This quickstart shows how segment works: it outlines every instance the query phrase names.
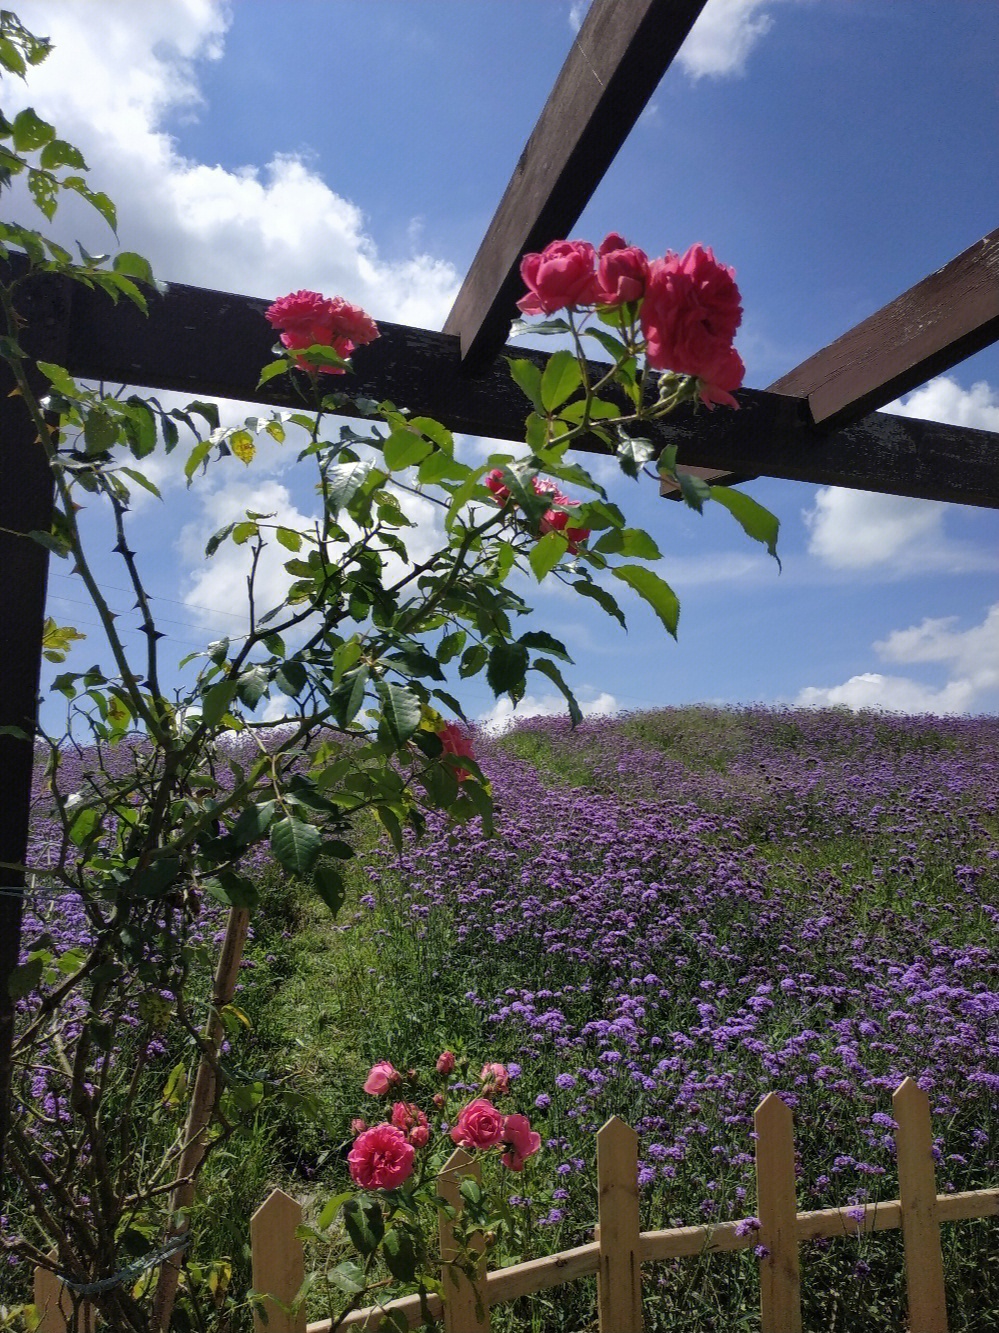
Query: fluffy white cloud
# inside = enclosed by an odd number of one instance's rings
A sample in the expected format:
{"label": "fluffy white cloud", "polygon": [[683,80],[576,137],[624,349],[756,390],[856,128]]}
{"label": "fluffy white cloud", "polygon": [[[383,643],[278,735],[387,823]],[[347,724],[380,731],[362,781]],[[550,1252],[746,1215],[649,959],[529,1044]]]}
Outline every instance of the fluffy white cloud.
{"label": "fluffy white cloud", "polygon": [[[385,320],[439,328],[457,292],[457,275],[450,263],[425,255],[386,263],[365,228],[362,211],[328,185],[298,152],[281,153],[265,163],[249,162],[235,171],[181,157],[165,126],[167,116],[196,115],[202,102],[197,80],[199,62],[221,57],[231,13],[219,0],[161,0],[115,5],[93,0],[51,6],[28,0],[18,8],[28,27],[49,34],[56,47],[46,63],[31,72],[28,88],[4,86],[15,108],[28,100],[86,153],[95,186],[105,190],[119,205],[119,231],[125,247],[145,253],[161,278],[268,297],[303,286],[341,293]],[[79,237],[92,248],[108,241],[79,210],[69,206],[56,227],[70,243]]]}
{"label": "fluffy white cloud", "polygon": [[766,11],[768,0],[709,0],[680,50],[678,59],[685,70],[693,79],[744,74],[747,59],[755,44],[773,27],[773,20]]}
{"label": "fluffy white cloud", "polygon": [[[528,694],[514,708],[508,696],[501,696],[490,709],[480,715],[479,720],[487,729],[501,733],[513,726],[517,721],[540,716],[568,715],[566,701],[561,695],[551,694],[536,696]],[[589,701],[580,701],[580,707],[584,716],[609,716],[619,711],[619,705],[614,696],[607,692],[602,692]]]}
{"label": "fluffy white cloud", "polygon": [[[944,525],[953,507],[940,502],[823,486],[816,493],[814,507],[802,513],[810,533],[808,551],[832,569],[855,570],[878,568],[901,574],[935,571],[966,572],[996,567],[996,553],[979,550],[948,538]],[[999,432],[999,395],[983,380],[965,391],[952,377],[940,376],[884,409],[895,414]]]}
{"label": "fluffy white cloud", "polygon": [[570,27],[573,33],[578,33],[589,6],[589,0],[574,0],[570,7],[568,19]]}
{"label": "fluffy white cloud", "polygon": [[989,609],[982,623],[963,631],[955,629],[957,617],[925,618],[920,625],[894,631],[873,646],[882,661],[905,664],[934,662],[947,664],[949,679],[938,688],[908,677],[871,672],[854,675],[842,684],[831,687],[808,687],[800,691],[795,704],[807,707],[843,705],[854,710],[868,708],[909,713],[949,714],[968,713],[984,706],[999,688],[999,602]]}

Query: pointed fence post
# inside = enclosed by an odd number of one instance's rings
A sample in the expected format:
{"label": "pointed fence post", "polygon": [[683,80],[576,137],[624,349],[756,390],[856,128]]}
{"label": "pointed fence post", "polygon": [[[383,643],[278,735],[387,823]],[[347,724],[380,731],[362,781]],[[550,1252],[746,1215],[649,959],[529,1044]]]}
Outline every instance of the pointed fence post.
{"label": "pointed fence post", "polygon": [[275,1189],[253,1215],[250,1224],[253,1290],[266,1296],[264,1311],[254,1310],[254,1333],[306,1333],[306,1317],[304,1305],[295,1312],[288,1312],[283,1307],[291,1307],[304,1281],[304,1247],[295,1230],[302,1223],[302,1208],[295,1199],[280,1189]]}
{"label": "pointed fence post", "polygon": [[792,1113],[778,1095],[769,1093],[755,1111],[756,1149],[757,1209],[760,1222],[759,1243],[767,1248],[769,1255],[760,1261],[761,1333],[802,1333],[798,1244],[794,1138]]}
{"label": "pointed fence post", "polygon": [[597,1133],[599,1267],[598,1272],[598,1317],[600,1333],[643,1333],[641,1278],[637,1134],[627,1123],[614,1116]]}
{"label": "pointed fence post", "polygon": [[[33,1288],[33,1301],[39,1316],[36,1333],[67,1333],[73,1311],[73,1300],[71,1294],[57,1274],[48,1269],[36,1267],[34,1271]],[[94,1313],[88,1302],[81,1302],[78,1307],[76,1326],[80,1333],[92,1333],[94,1326]]]}
{"label": "pointed fence post", "polygon": [[937,1196],[930,1111],[928,1097],[911,1078],[906,1078],[893,1094],[893,1112],[897,1125],[895,1134],[909,1310],[909,1327],[922,1333],[948,1333],[939,1220],[937,1216]]}
{"label": "pointed fence post", "polygon": [[[474,1285],[465,1274],[455,1267],[447,1268],[457,1256],[459,1248],[455,1240],[453,1222],[441,1209],[438,1222],[441,1259],[446,1268],[442,1276],[443,1298],[443,1321],[445,1333],[489,1333],[491,1324],[488,1296],[485,1284],[484,1259],[480,1258]],[[448,1158],[437,1179],[438,1194],[460,1214],[464,1202],[460,1193],[461,1181],[466,1178],[481,1181],[481,1165],[460,1146]],[[471,1248],[482,1255],[485,1244],[478,1234],[471,1242]]]}

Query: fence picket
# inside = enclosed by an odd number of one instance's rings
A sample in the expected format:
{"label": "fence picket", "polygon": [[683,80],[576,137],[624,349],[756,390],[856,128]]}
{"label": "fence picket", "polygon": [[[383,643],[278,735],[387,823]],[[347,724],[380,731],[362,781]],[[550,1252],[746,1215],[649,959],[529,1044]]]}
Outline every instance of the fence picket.
{"label": "fence picket", "polygon": [[253,1215],[250,1223],[253,1290],[272,1298],[264,1301],[264,1311],[254,1310],[254,1333],[306,1333],[306,1317],[304,1307],[293,1313],[280,1307],[291,1307],[304,1281],[304,1247],[295,1230],[302,1223],[302,1209],[296,1200],[280,1189],[275,1189]]}
{"label": "fence picket", "polygon": [[755,1111],[756,1148],[757,1210],[761,1225],[758,1240],[770,1253],[760,1261],[761,1333],[802,1333],[795,1171],[795,1156],[792,1113],[778,1095],[769,1093]]}
{"label": "fence picket", "polygon": [[612,1117],[597,1133],[598,1212],[598,1324],[600,1333],[641,1333],[643,1326],[641,1286],[640,1232],[637,1151],[637,1133],[619,1117]]}
{"label": "fence picket", "polygon": [[897,1126],[895,1134],[909,1311],[909,1328],[923,1333],[947,1333],[947,1318],[936,1188],[931,1119],[928,1097],[911,1078],[906,1078],[893,1094],[893,1111]]}
{"label": "fence picket", "polygon": [[[489,1333],[491,1326],[487,1292],[484,1276],[484,1258],[480,1257],[475,1285],[457,1268],[446,1268],[443,1277],[444,1301],[443,1318],[445,1333]],[[457,1148],[444,1165],[437,1181],[439,1195],[460,1213],[463,1205],[460,1189],[461,1180],[469,1177],[481,1181],[481,1165],[462,1148]],[[444,1265],[452,1263],[458,1252],[452,1220],[441,1209],[438,1222],[441,1259]],[[481,1255],[484,1247],[481,1238],[476,1236],[470,1246]]]}
{"label": "fence picket", "polygon": [[[66,1333],[73,1311],[73,1298],[59,1277],[49,1269],[35,1267],[33,1277],[33,1302],[40,1318],[34,1333]],[[76,1327],[80,1333],[92,1333],[95,1322],[95,1313],[88,1302],[82,1300],[78,1306]],[[57,1254],[53,1251],[49,1256],[54,1260]]]}

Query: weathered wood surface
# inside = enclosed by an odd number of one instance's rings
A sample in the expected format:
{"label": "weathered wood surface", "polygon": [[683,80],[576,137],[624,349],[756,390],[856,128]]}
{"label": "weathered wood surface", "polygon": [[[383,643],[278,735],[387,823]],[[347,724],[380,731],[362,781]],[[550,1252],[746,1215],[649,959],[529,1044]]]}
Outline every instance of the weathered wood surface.
{"label": "weathered wood surface", "polygon": [[893,1113],[897,1126],[895,1133],[897,1166],[899,1179],[901,1224],[903,1232],[910,1329],[922,1333],[947,1333],[947,1316],[933,1150],[933,1137],[928,1097],[911,1078],[906,1078],[893,1095]]}
{"label": "weathered wood surface", "polygon": [[920,385],[999,339],[999,232],[995,230],[772,384],[771,390],[808,398],[812,419],[818,424],[838,425],[859,418]]}
{"label": "weathered wood surface", "polygon": [[794,1138],[792,1113],[778,1095],[769,1093],[755,1111],[756,1150],[757,1210],[761,1226],[756,1241],[769,1252],[760,1260],[761,1333],[802,1333],[798,1244]]}
{"label": "weathered wood surface", "polygon": [[264,1301],[263,1309],[254,1311],[254,1333],[304,1333],[306,1326],[305,1306],[297,1311],[291,1310],[304,1280],[304,1247],[295,1230],[302,1222],[302,1208],[295,1199],[280,1189],[274,1189],[250,1220],[253,1290],[270,1298]]}
{"label": "weathered wood surface", "polygon": [[510,320],[517,316],[515,301],[524,293],[518,270],[521,256],[567,236],[674,58],[706,0],[593,0],[545,105],[523,151],[444,326],[447,333],[459,335],[463,360],[478,368],[498,353],[507,339]]}
{"label": "weathered wood surface", "polygon": [[[484,1246],[480,1233],[472,1239],[470,1246],[479,1256],[476,1266],[477,1276],[474,1286],[466,1274],[453,1265],[460,1252],[460,1246],[456,1243],[454,1221],[441,1209],[438,1214],[440,1256],[444,1267],[442,1279],[443,1295],[444,1333],[490,1333],[489,1305],[484,1282]],[[481,1183],[481,1163],[463,1148],[458,1147],[448,1158],[437,1178],[437,1194],[460,1215],[463,1205],[460,1187],[463,1179],[469,1178]]]}
{"label": "weathered wood surface", "polygon": [[598,1212],[599,1222],[597,1231],[599,1254],[597,1292],[599,1333],[641,1333],[643,1328],[638,1175],[638,1140],[636,1132],[620,1118],[612,1117],[597,1133]]}
{"label": "weathered wood surface", "polygon": [[[807,401],[749,388],[739,392],[740,412],[683,410],[645,431],[659,445],[677,444],[681,463],[722,468],[742,476],[765,475],[999,508],[999,437],[993,433],[874,413],[841,430],[827,431],[809,422]],[[76,292],[66,361],[71,374],[160,389],[297,408],[303,406],[291,383],[282,376],[257,390],[260,369],[269,361],[274,336],[262,315],[269,301],[176,284],[151,300],[148,320],[124,301],[115,306],[100,292]],[[420,414],[436,417],[459,432],[522,442],[527,403],[501,358],[479,377],[462,374],[457,337],[382,322],[380,339],[354,353],[354,375],[330,378],[330,387],[381,400],[387,398]],[[546,356],[517,347],[509,352],[543,362]],[[580,441],[581,451],[603,452],[598,440]]]}

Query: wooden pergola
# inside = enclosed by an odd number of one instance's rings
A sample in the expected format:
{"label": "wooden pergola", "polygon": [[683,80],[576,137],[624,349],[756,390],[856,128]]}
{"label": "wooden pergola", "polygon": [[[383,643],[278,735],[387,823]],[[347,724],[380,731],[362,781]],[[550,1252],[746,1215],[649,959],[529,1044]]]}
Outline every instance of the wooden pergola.
{"label": "wooden pergola", "polygon": [[[741,411],[671,417],[650,429],[656,444],[677,444],[679,464],[717,483],[765,476],[999,508],[999,434],[877,413],[877,409],[999,339],[999,230],[972,242],[960,255],[764,389],[740,390]],[[442,333],[380,322],[381,338],[354,354],[356,394],[396,402],[463,432],[523,442],[524,402],[500,358],[521,291],[519,257],[568,234],[693,26],[706,0],[594,0],[466,276]],[[282,406],[299,405],[281,378],[255,388],[274,336],[261,314],[271,300],[178,285],[151,299],[149,317],[84,286],[40,281],[21,313],[29,318],[32,354],[63,365],[75,376]],[[14,533],[50,530],[52,502],[51,477],[20,403],[7,397],[10,385],[0,387],[0,551],[3,643],[0,726],[35,726],[48,552]],[[33,753],[31,744],[0,733],[0,767],[7,795],[0,802],[0,862],[22,863],[26,851]],[[5,871],[0,882],[0,1103],[8,1097],[7,1060],[13,1015],[6,980],[19,955],[22,878]],[[604,449],[596,439],[580,448]]]}

